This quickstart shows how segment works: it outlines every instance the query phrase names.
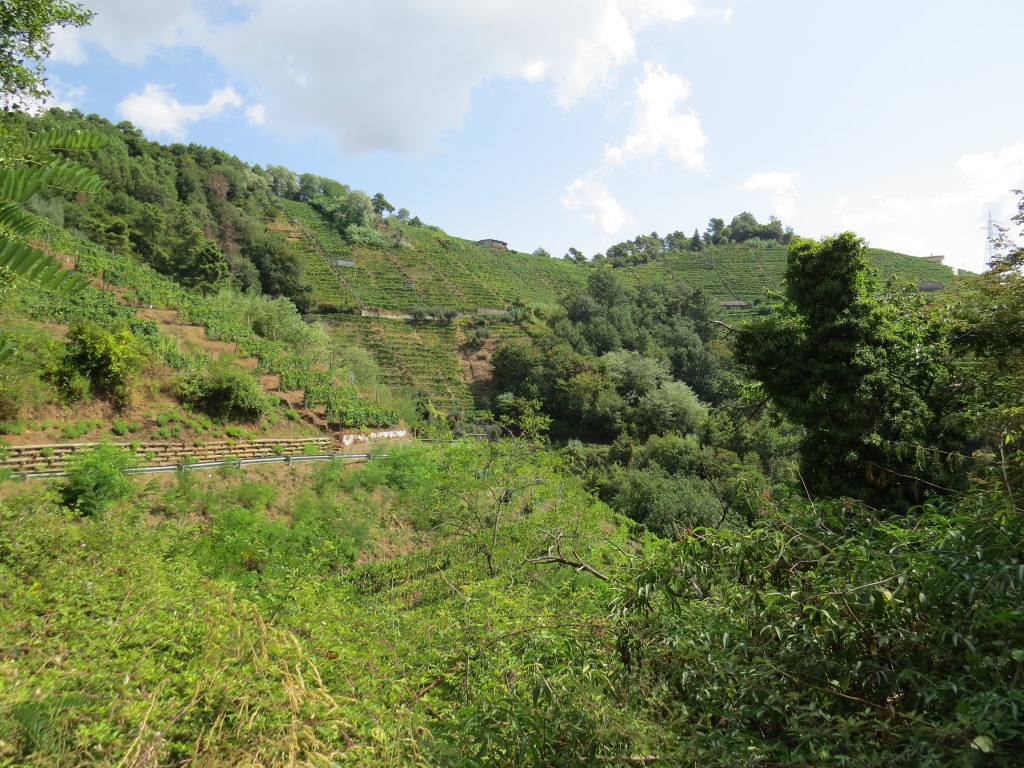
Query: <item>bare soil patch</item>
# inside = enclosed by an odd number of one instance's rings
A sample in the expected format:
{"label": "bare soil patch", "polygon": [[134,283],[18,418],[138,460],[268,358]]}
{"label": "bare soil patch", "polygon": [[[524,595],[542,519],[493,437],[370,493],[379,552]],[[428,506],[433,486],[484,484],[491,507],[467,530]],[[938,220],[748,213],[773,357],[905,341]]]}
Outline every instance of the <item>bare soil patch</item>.
{"label": "bare soil patch", "polygon": [[490,401],[497,393],[497,385],[494,379],[494,368],[492,360],[493,353],[501,339],[493,338],[485,340],[481,345],[468,345],[462,342],[456,351],[457,359],[462,377],[470,389],[475,399],[479,401]]}

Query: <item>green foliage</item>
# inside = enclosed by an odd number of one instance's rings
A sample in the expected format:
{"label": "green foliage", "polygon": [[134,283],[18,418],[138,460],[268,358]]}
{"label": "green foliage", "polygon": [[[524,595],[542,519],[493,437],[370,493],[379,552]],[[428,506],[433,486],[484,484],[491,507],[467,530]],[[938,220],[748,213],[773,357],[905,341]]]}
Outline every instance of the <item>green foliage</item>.
{"label": "green foliage", "polygon": [[[38,220],[23,207],[37,192],[49,188],[84,191],[98,191],[103,181],[94,172],[60,155],[57,150],[83,150],[102,145],[102,138],[94,134],[59,129],[40,132],[28,137],[10,129],[5,123],[0,139],[0,301],[8,294],[15,279],[33,282],[55,291],[78,292],[87,282],[72,272],[64,271],[61,263],[40,251],[28,242],[38,227]],[[0,37],[16,50],[49,52],[46,36],[51,25],[81,16],[81,24],[89,17],[76,7],[44,1],[30,4],[18,13],[7,6],[0,8]],[[28,72],[19,61],[12,74],[9,48],[3,47],[0,56],[0,79],[4,88],[26,89],[29,95],[42,95],[32,79],[20,83],[16,71]],[[10,342],[0,342],[0,364],[11,357],[14,349]],[[18,96],[17,92],[0,91],[0,96]]]}
{"label": "green foliage", "polygon": [[672,753],[676,762],[727,766],[760,764],[939,765],[1014,765],[1024,747],[1024,733],[1015,714],[1024,702],[1018,680],[1024,669],[1018,629],[1022,618],[1024,574],[1017,560],[1023,518],[998,496],[971,496],[957,503],[933,502],[914,509],[904,521],[883,521],[867,509],[836,501],[781,507],[762,500],[759,521],[751,531],[694,531],[646,561],[620,591],[615,610],[620,619],[619,641],[634,690],[647,692],[647,705],[661,710],[678,742]]}
{"label": "green foliage", "polygon": [[682,531],[696,527],[715,526],[723,517],[723,508],[709,484],[697,477],[684,475],[674,476],[659,467],[648,469],[637,469],[628,474],[611,501],[612,506],[619,512],[644,525],[652,532],[663,537],[674,538],[681,535]]}
{"label": "green foliage", "polygon": [[384,248],[388,245],[388,241],[373,227],[351,224],[346,228],[344,232],[346,240],[353,245],[371,248]]}
{"label": "green foliage", "polygon": [[135,459],[127,450],[109,443],[102,443],[96,446],[74,454],[68,461],[64,480],[59,490],[64,504],[83,517],[96,517],[102,515],[110,505],[128,497],[134,490],[133,480],[125,472],[135,465]]}
{"label": "green foliage", "polygon": [[[1024,434],[1024,414],[1019,395],[1024,387],[1024,341],[1020,332],[1024,319],[1024,248],[1004,231],[994,244],[997,256],[986,273],[961,279],[939,309],[955,328],[955,350],[963,355],[961,374],[978,417],[979,430],[989,453],[999,457],[1005,467],[1007,457],[1019,453]],[[1012,220],[1019,226],[1024,226],[1024,193],[1018,191],[1018,211]]]}
{"label": "green foliage", "polygon": [[0,9],[0,91],[5,111],[25,109],[50,95],[44,76],[43,62],[48,58],[52,47],[51,36],[55,28],[82,27],[90,22],[92,13],[84,9],[81,4],[60,0],[19,0],[18,3],[4,4]]}
{"label": "green foliage", "polygon": [[903,446],[926,446],[943,451],[960,451],[965,437],[964,406],[950,368],[946,329],[923,313],[918,302],[893,290],[883,301],[874,296],[861,241],[850,232],[820,242],[797,240],[791,247],[785,287],[785,304],[771,317],[743,328],[736,336],[736,358],[748,366],[776,407],[806,430],[801,443],[804,476],[813,492],[828,496],[848,494],[884,504],[922,497],[922,487],[950,486],[960,482],[956,468],[939,466],[915,467],[915,460],[900,453]]}
{"label": "green foliage", "polygon": [[[232,588],[209,581],[185,550],[202,531],[176,522],[145,524],[118,513],[79,521],[51,508],[46,494],[34,493],[32,501],[0,504],[0,581],[6,597],[0,604],[0,641],[9,675],[0,720],[5,763],[28,766],[200,761],[215,765],[251,761],[270,765],[288,763],[291,740],[293,761],[325,766],[342,752],[334,737],[351,726],[325,689],[302,678],[326,663],[313,644],[303,648],[296,634],[263,616],[255,604],[239,599]],[[61,658],[76,657],[73,677],[64,664],[41,666],[34,657]],[[31,618],[46,605],[61,605],[44,623]]]}
{"label": "green foliage", "polygon": [[70,440],[76,440],[88,433],[104,426],[104,422],[97,420],[80,420],[64,425],[61,429],[61,437]]}
{"label": "green foliage", "polygon": [[294,524],[288,525],[281,521],[267,519],[260,511],[265,499],[257,500],[251,508],[242,505],[220,504],[213,512],[212,524],[208,534],[200,540],[195,556],[205,572],[212,577],[229,580],[243,587],[255,587],[265,579],[296,578],[296,567],[313,572],[319,569],[331,569],[352,563],[366,535],[367,526],[364,521],[350,519],[336,506],[307,494],[297,501]]}
{"label": "green foliage", "polygon": [[111,425],[111,430],[115,435],[122,436],[136,432],[141,428],[137,421],[114,420]]}
{"label": "green foliage", "polygon": [[231,358],[222,355],[218,360],[210,363],[206,371],[199,375],[187,375],[178,378],[175,383],[175,393],[184,402],[202,410],[206,414],[220,420],[252,422],[258,420],[269,411],[269,403],[257,381]]}
{"label": "green foliage", "polygon": [[343,428],[363,428],[393,426],[399,422],[399,414],[391,409],[383,408],[360,397],[354,388],[329,385],[311,385],[306,387],[305,396],[306,404],[310,407],[324,406],[325,416],[329,423],[338,425]]}
{"label": "green foliage", "polygon": [[17,421],[24,412],[41,405],[54,398],[53,386],[46,379],[45,372],[54,369],[59,363],[62,351],[50,334],[31,323],[11,318],[3,321],[4,328],[0,335],[0,345],[7,344],[13,353],[4,361],[0,362],[0,420]]}
{"label": "green foliage", "polygon": [[74,323],[68,330],[65,356],[55,375],[60,384],[70,396],[74,397],[91,392],[108,397],[118,405],[127,405],[130,401],[145,359],[139,345],[131,331],[125,328],[111,332],[90,321],[82,320]]}

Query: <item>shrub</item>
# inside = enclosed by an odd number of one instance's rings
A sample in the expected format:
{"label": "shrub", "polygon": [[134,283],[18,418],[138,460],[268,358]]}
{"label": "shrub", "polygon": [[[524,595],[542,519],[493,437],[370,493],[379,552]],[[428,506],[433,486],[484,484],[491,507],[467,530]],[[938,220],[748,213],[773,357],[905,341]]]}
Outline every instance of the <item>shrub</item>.
{"label": "shrub", "polygon": [[139,423],[134,421],[114,420],[112,424],[111,431],[118,436],[123,436],[127,434],[136,432],[140,427]]}
{"label": "shrub", "polygon": [[93,322],[80,320],[69,328],[65,355],[56,372],[57,381],[67,395],[75,398],[84,396],[88,390],[108,397],[120,406],[129,402],[144,361],[141,348],[128,328],[110,332]]}
{"label": "shrub", "polygon": [[100,516],[110,503],[127,497],[132,491],[133,483],[125,471],[135,465],[135,459],[130,453],[110,443],[102,443],[93,448],[74,454],[68,462],[64,483],[60,490],[63,503],[84,517]]}
{"label": "shrub", "polygon": [[74,440],[79,438],[97,427],[102,426],[102,422],[90,420],[81,420],[64,426],[61,431],[61,436],[66,439]]}
{"label": "shrub", "polygon": [[490,336],[490,332],[488,328],[482,326],[474,329],[467,337],[467,343],[471,346],[481,346]]}
{"label": "shrub", "polygon": [[238,421],[256,421],[269,411],[268,401],[255,380],[231,359],[223,357],[210,364],[206,372],[198,377],[183,377],[178,379],[175,386],[176,395],[187,403],[218,419]]}

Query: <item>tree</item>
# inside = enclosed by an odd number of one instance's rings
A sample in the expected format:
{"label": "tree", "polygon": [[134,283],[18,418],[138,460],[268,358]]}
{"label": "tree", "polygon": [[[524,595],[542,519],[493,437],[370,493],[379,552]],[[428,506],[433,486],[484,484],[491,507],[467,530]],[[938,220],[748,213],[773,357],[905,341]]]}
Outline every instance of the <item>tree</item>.
{"label": "tree", "polygon": [[104,442],[73,455],[68,464],[65,479],[59,489],[63,503],[83,517],[98,517],[113,503],[129,497],[134,490],[134,483],[127,471],[138,463],[130,452],[119,446]]}
{"label": "tree", "polygon": [[574,247],[570,247],[567,252],[563,257],[564,260],[571,261],[575,263],[586,263],[587,259],[585,255],[579,250]]}
{"label": "tree", "polygon": [[[1020,331],[1024,324],[1024,245],[1013,241],[1008,232],[1002,230],[994,243],[996,254],[986,273],[959,279],[945,304],[956,325],[956,347],[966,353],[964,380],[970,384],[982,433],[1003,467],[1003,483],[1008,483],[1007,460],[1015,451],[1019,453],[1024,439],[1024,414],[1020,394],[1024,389],[1024,340]],[[1024,192],[1018,190],[1018,211],[1012,221],[1024,228]]]}
{"label": "tree", "polygon": [[502,540],[500,533],[506,527],[528,516],[536,510],[556,508],[566,491],[564,479],[557,472],[558,458],[525,438],[512,437],[499,442],[459,441],[444,449],[439,461],[441,470],[431,488],[413,501],[414,523],[440,536],[460,539],[484,558],[489,576],[496,576],[500,563],[498,556]]}
{"label": "tree", "polygon": [[217,361],[210,362],[205,372],[183,376],[175,382],[175,393],[179,398],[213,417],[227,421],[258,421],[269,409],[268,400],[253,377],[230,357],[222,355]]}
{"label": "tree", "polygon": [[689,249],[694,252],[699,252],[705,248],[705,244],[698,230],[695,228],[693,235],[690,239],[689,244]]}
{"label": "tree", "polygon": [[379,216],[383,216],[385,212],[389,214],[395,212],[395,207],[389,202],[385,198],[382,193],[377,192],[372,198],[371,202],[374,213]]}
{"label": "tree", "polygon": [[109,331],[88,320],[79,320],[68,329],[64,360],[56,376],[65,389],[78,393],[83,389],[107,396],[118,406],[128,406],[145,360],[145,356],[140,344],[128,328]]}
{"label": "tree", "polygon": [[50,37],[54,28],[81,27],[89,23],[93,15],[79,4],[61,0],[18,0],[14,2],[0,2],[0,92],[5,110],[23,110],[33,102],[41,101],[50,95],[44,76],[44,62],[51,52],[52,44]]}
{"label": "tree", "polygon": [[922,313],[919,299],[894,291],[883,301],[875,295],[861,239],[848,232],[819,242],[799,239],[790,248],[784,286],[785,303],[770,317],[742,328],[736,336],[736,356],[763,384],[764,391],[785,415],[806,429],[801,445],[804,476],[811,490],[824,496],[851,495],[878,503],[919,500],[925,490],[957,483],[957,474],[943,465],[919,467],[913,454],[919,450],[960,451],[965,435],[965,408],[948,365],[945,330]]}
{"label": "tree", "polygon": [[188,287],[197,289],[206,295],[215,291],[230,275],[230,269],[226,258],[214,242],[206,238],[188,208],[181,207],[175,225],[177,231],[173,249],[167,262],[163,266],[163,270]]}
{"label": "tree", "polygon": [[718,245],[725,241],[724,233],[725,227],[725,223],[723,219],[719,218],[710,218],[704,237],[706,245]]}

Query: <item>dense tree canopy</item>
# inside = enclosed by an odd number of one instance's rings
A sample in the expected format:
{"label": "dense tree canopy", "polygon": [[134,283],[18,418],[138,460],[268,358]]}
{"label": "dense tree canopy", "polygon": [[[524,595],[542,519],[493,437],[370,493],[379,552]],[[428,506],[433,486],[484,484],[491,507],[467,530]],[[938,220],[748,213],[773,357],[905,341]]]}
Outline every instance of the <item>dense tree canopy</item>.
{"label": "dense tree canopy", "polygon": [[947,355],[946,331],[921,311],[919,301],[897,291],[879,298],[865,262],[863,242],[850,232],[820,241],[799,240],[791,246],[784,288],[785,302],[774,315],[741,329],[736,338],[736,353],[780,410],[807,430],[801,446],[805,476],[813,491],[827,496],[846,494],[881,502],[894,500],[898,488],[906,498],[919,498],[927,489],[955,482],[955,473],[939,467],[914,469],[915,459],[904,455],[925,446],[945,452],[963,449],[965,409]]}

